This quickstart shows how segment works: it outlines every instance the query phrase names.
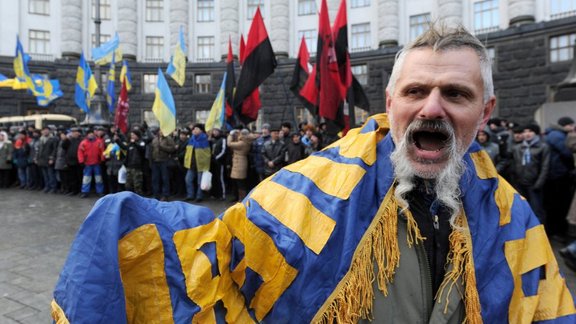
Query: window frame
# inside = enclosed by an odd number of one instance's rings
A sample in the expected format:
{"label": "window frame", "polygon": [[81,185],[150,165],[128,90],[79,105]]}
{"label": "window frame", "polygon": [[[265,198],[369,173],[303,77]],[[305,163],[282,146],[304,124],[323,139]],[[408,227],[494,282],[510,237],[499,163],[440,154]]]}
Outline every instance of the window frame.
{"label": "window frame", "polygon": [[[197,51],[196,54],[196,60],[199,62],[210,62],[214,61],[215,49],[215,36],[203,36],[198,36],[196,42]],[[204,54],[206,54],[205,49],[209,53],[205,56]],[[206,43],[202,42],[206,39]]]}
{"label": "window frame", "polygon": [[[30,14],[46,16],[50,16],[50,0],[29,0],[28,3],[28,13]],[[41,12],[33,10],[37,8],[36,6],[33,6],[33,4],[40,5],[41,3],[41,7],[45,10],[45,12]]]}
{"label": "window frame", "polygon": [[[145,56],[146,60],[163,60],[164,50],[164,36],[154,36],[150,35],[145,37]],[[153,42],[155,40],[160,40],[157,43]],[[158,56],[154,55],[157,54]]]}
{"label": "window frame", "polygon": [[[28,34],[28,49],[30,54],[51,54],[51,49],[50,45],[51,39],[50,31],[48,30],[29,29]],[[39,33],[47,36],[47,38],[33,37],[33,33]],[[42,46],[45,51],[41,52],[37,51],[41,42]]]}
{"label": "window frame", "polygon": [[[559,19],[567,17],[576,15],[576,0],[550,0],[549,4],[550,16],[551,20]],[[566,8],[559,8],[566,4]],[[555,6],[556,3],[559,6]]]}
{"label": "window frame", "polygon": [[[371,22],[362,22],[364,23],[352,24],[351,27],[351,33],[350,52],[358,52],[370,50],[372,46],[371,35]],[[362,27],[367,27],[367,28],[363,30],[357,30]],[[360,35],[364,35],[360,38],[359,37]],[[360,44],[362,39],[364,41]],[[365,45],[363,46],[357,46],[359,45]]]}
{"label": "window frame", "polygon": [[428,29],[431,19],[431,13],[429,12],[419,14],[410,16],[408,20],[409,26],[409,42],[414,40]]}
{"label": "window frame", "polygon": [[155,92],[158,80],[158,74],[156,73],[144,73],[142,76],[142,93],[145,94],[154,94]]}
{"label": "window frame", "polygon": [[[358,81],[362,86],[365,86],[369,84],[369,73],[368,64],[359,64],[355,65],[351,65],[351,71]],[[357,71],[359,67],[364,73],[359,73],[355,72],[356,69]]]}
{"label": "window frame", "polygon": [[255,14],[257,8],[260,7],[260,11],[263,18],[264,18],[264,16],[265,0],[246,0],[246,14],[247,20],[252,20]]}
{"label": "window frame", "polygon": [[[473,2],[472,6],[473,14],[472,12],[474,30],[475,34],[479,34],[492,32],[496,31],[500,29],[500,14],[499,12],[500,4],[499,0],[479,0]],[[484,19],[486,14],[490,15],[489,18],[492,24],[488,26],[484,26]],[[482,21],[481,26],[477,26],[478,18]],[[487,6],[492,5],[489,7],[482,7],[483,6]],[[480,5],[482,8],[477,9]]]}
{"label": "window frame", "polygon": [[[302,37],[303,35],[305,39],[305,40],[310,56],[314,56],[316,54],[317,50],[317,39],[318,33],[316,29],[307,29],[303,30],[298,30],[298,38],[297,43],[300,44]],[[306,37],[306,34],[310,34],[310,37]]]}
{"label": "window frame", "polygon": [[[100,19],[103,20],[111,20],[111,0],[100,0]],[[95,13],[96,13],[95,4],[95,0],[92,0],[91,11],[91,18],[94,19],[96,18]]]}
{"label": "window frame", "polygon": [[299,0],[298,3],[298,16],[302,16],[315,15],[317,12],[317,5],[315,0]]}
{"label": "window frame", "polygon": [[350,3],[350,8],[357,8],[368,7],[371,5],[371,1],[369,0],[351,0]]}
{"label": "window frame", "polygon": [[[198,73],[194,75],[194,89],[196,93],[201,94],[207,94],[211,93],[211,89],[212,75],[209,73]],[[207,82],[199,82],[202,77],[207,77]]]}
{"label": "window frame", "polygon": [[163,22],[164,20],[164,1],[162,0],[146,0],[145,7],[145,21],[148,22]]}
{"label": "window frame", "polygon": [[[568,62],[572,60],[574,55],[574,48],[576,40],[576,32],[574,33],[554,35],[549,37],[548,44],[548,52],[549,60],[550,64],[563,63]],[[567,38],[564,45],[562,43],[562,38]],[[562,54],[567,57],[564,59],[560,59]],[[557,45],[555,47],[554,44],[556,41]]]}
{"label": "window frame", "polygon": [[[100,45],[101,45],[111,40],[111,35],[109,34],[100,34]],[[92,48],[95,48],[96,46],[96,35],[97,34],[93,33],[91,35],[91,40]]]}

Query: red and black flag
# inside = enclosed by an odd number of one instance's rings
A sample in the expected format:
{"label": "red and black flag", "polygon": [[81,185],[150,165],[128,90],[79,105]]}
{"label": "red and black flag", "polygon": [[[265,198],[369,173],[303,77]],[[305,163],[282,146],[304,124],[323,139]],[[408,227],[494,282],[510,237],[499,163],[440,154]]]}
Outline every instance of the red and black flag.
{"label": "red and black flag", "polygon": [[244,38],[242,33],[241,35],[239,49],[239,61],[240,65],[243,65],[245,56],[244,58],[245,46],[246,46],[245,43]]}
{"label": "red and black flag", "polygon": [[127,94],[127,90],[126,79],[123,79],[122,85],[119,99],[118,100],[114,118],[114,125],[119,129],[120,129],[123,134],[127,134],[128,127],[127,120],[129,109],[129,100]]}
{"label": "red and black flag", "polygon": [[264,81],[267,77],[273,73],[277,63],[259,8],[256,11],[251,25],[245,50],[243,54],[244,60],[237,85],[234,100],[234,108],[241,121],[246,124],[257,119],[258,113],[260,106],[253,102],[251,105],[242,104]]}
{"label": "red and black flag", "polygon": [[225,93],[225,117],[227,120],[232,117],[234,112],[233,107],[234,94],[236,86],[234,67],[234,63],[232,50],[231,43],[231,39],[229,39],[229,44],[227,60],[226,59],[227,67],[226,72],[227,78],[226,76]]}
{"label": "red and black flag", "polygon": [[[315,109],[317,97],[316,95],[311,98],[306,94],[306,90],[303,95],[301,92],[304,88],[306,83],[309,78],[310,73],[309,68],[309,59],[310,57],[304,36],[301,41],[300,47],[297,60],[294,69],[293,75],[290,86],[290,90],[298,97],[305,107],[309,109],[311,113],[315,114]],[[313,82],[314,90],[315,92],[315,84]],[[308,93],[311,90],[307,89]]]}
{"label": "red and black flag", "polygon": [[345,93],[340,81],[339,70],[332,31],[330,25],[326,0],[323,0],[320,12],[319,25],[319,30],[316,63],[316,83],[318,90],[318,112],[319,116],[329,120],[335,121],[339,119],[338,114],[339,107],[345,98]]}

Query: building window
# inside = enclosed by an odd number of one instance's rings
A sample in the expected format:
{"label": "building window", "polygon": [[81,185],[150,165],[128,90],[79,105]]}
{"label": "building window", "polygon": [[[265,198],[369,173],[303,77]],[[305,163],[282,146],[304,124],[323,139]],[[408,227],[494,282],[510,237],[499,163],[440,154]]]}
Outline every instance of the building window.
{"label": "building window", "polygon": [[299,16],[308,15],[313,15],[317,13],[316,1],[314,0],[299,0],[298,3],[298,14]]}
{"label": "building window", "polygon": [[[111,18],[111,5],[110,0],[100,0],[100,19],[103,20],[110,20]],[[96,1],[94,0],[92,2],[92,19],[96,18]]]}
{"label": "building window", "polygon": [[50,50],[50,31],[30,30],[29,33],[29,49],[30,53],[39,54],[49,54]]}
{"label": "building window", "polygon": [[370,0],[352,0],[351,3],[351,8],[355,8],[364,7],[370,6]]}
{"label": "building window", "polygon": [[198,15],[197,18],[198,22],[209,22],[214,21],[214,0],[198,0],[198,5],[197,3],[198,8],[197,11]]}
{"label": "building window", "polygon": [[409,20],[410,24],[410,41],[414,40],[428,29],[430,24],[430,13],[426,13],[424,14],[410,16]]}
{"label": "building window", "polygon": [[361,65],[356,65],[351,67],[352,73],[356,78],[361,85],[367,85],[368,83],[368,67],[365,63]]}
{"label": "building window", "polygon": [[29,0],[29,12],[30,14],[49,15],[50,13],[50,4],[49,0]]}
{"label": "building window", "polygon": [[155,89],[156,89],[158,75],[156,74],[144,74],[143,77],[143,93],[155,93]]}
{"label": "building window", "polygon": [[557,19],[576,15],[576,0],[550,0],[550,5],[551,19]]}
{"label": "building window", "polygon": [[499,29],[499,4],[498,0],[487,0],[483,1],[478,1],[474,3],[474,28],[476,34],[485,33],[495,31]]}
{"label": "building window", "polygon": [[260,7],[260,11],[262,15],[263,18],[264,16],[264,0],[248,0],[247,3],[247,19],[250,20],[254,17],[257,8]]}
{"label": "building window", "polygon": [[213,36],[199,36],[197,42],[197,62],[211,62],[214,58],[215,40]]}
{"label": "building window", "polygon": [[196,75],[195,76],[195,89],[197,93],[210,93],[211,78],[211,74],[198,74]]}
{"label": "building window", "polygon": [[363,23],[361,24],[355,24],[351,25],[351,51],[356,52],[370,50],[371,46],[370,23]]}
{"label": "building window", "polygon": [[317,47],[317,40],[318,34],[315,29],[310,29],[312,30],[304,30],[298,31],[298,42],[299,44],[303,36],[305,39],[306,45],[310,54],[312,54],[316,53]]}
{"label": "building window", "polygon": [[163,20],[163,10],[164,12],[163,4],[163,0],[146,0],[146,21],[151,22],[162,22]]}
{"label": "building window", "polygon": [[314,121],[314,117],[312,115],[309,110],[303,107],[296,107],[295,110],[295,114],[296,114],[295,118],[298,123],[307,123],[305,124],[311,123]]}
{"label": "building window", "polygon": [[163,37],[159,36],[147,36],[146,39],[146,59],[148,60],[152,59],[153,60],[160,60],[163,58],[164,50],[164,41]]}
{"label": "building window", "polygon": [[[111,35],[107,34],[101,34],[100,37],[100,45],[101,45],[111,40]],[[94,34],[92,34],[91,39],[92,48],[98,47],[97,46],[96,41],[96,35]]]}
{"label": "building window", "polygon": [[210,111],[211,110],[195,110],[195,122],[198,123],[204,123],[207,121]]}
{"label": "building window", "polygon": [[552,63],[572,60],[573,56],[573,47],[575,46],[576,38],[576,33],[571,34],[563,35],[550,38],[550,62]]}

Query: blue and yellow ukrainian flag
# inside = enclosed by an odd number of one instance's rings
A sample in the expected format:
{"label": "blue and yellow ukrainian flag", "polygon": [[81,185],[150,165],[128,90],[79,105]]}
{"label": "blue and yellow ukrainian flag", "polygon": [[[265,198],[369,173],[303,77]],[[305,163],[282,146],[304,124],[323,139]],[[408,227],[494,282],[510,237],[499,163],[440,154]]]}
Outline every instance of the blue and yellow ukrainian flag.
{"label": "blue and yellow ukrainian flag", "polygon": [[23,48],[18,36],[17,37],[17,41],[14,61],[13,62],[14,70],[16,77],[21,79],[25,81],[29,89],[34,96],[39,96],[42,92],[41,86],[35,84],[33,80],[29,70],[27,64],[30,59],[28,55],[24,53]]}
{"label": "blue and yellow ukrainian flag", "polygon": [[111,61],[108,73],[108,77],[106,93],[106,99],[108,106],[110,114],[114,111],[115,105],[114,106],[115,98],[114,86],[115,84],[115,58],[116,57],[112,56],[112,61]]}
{"label": "blue and yellow ukrainian flag", "polygon": [[8,78],[4,75],[0,73],[0,88],[4,87],[9,88],[11,88],[15,90],[26,89],[28,88],[25,82],[16,77],[14,78]]}
{"label": "blue and yellow ukrainian flag", "polygon": [[169,65],[167,68],[166,73],[169,75],[182,87],[185,81],[186,73],[185,75],[186,61],[186,56],[187,48],[186,48],[184,35],[182,27],[180,27],[179,38],[177,45],[176,45],[174,54],[171,58]]}
{"label": "blue and yellow ukrainian flag", "polygon": [[91,71],[89,64],[88,65],[86,61],[83,53],[81,53],[80,60],[77,72],[75,90],[75,102],[84,112],[88,113],[90,109],[90,102],[98,86],[94,76]]}
{"label": "blue and yellow ukrainian flag", "polygon": [[37,104],[42,107],[46,107],[54,100],[63,96],[63,92],[61,91],[60,86],[59,80],[55,79],[50,79],[38,75],[34,75],[40,80],[43,92],[36,96]]}
{"label": "blue and yellow ukrainian flag", "polygon": [[216,98],[212,106],[208,117],[205,126],[207,132],[215,128],[223,129],[222,128],[224,124],[225,116],[225,107],[226,103],[224,99],[225,97],[225,90],[227,75],[225,71],[221,85]]}
{"label": "blue and yellow ukrainian flag", "polygon": [[154,114],[159,121],[160,125],[160,129],[165,136],[169,135],[176,127],[176,110],[174,100],[167,82],[160,68],[158,70],[158,79],[155,91],[155,100],[152,109]]}
{"label": "blue and yellow ukrainian flag", "polygon": [[102,65],[106,64],[112,61],[112,56],[114,55],[116,61],[120,61],[122,58],[122,53],[119,47],[119,38],[117,33],[115,33],[114,37],[109,41],[101,45],[100,47],[92,49],[92,60],[96,63],[94,64]]}
{"label": "blue and yellow ukrainian flag", "polygon": [[128,65],[126,61],[127,60],[123,60],[119,80],[120,84],[123,84],[124,80],[126,81],[126,91],[130,91],[132,87],[132,81],[131,76]]}

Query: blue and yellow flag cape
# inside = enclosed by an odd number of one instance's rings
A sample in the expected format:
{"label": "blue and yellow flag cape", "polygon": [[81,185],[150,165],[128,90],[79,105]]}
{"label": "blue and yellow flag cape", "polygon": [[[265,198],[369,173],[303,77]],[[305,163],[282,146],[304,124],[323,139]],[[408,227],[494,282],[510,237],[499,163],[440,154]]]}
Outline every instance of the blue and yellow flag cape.
{"label": "blue and yellow flag cape", "polygon": [[[375,115],[360,129],[351,130],[347,136],[319,153],[283,169],[263,182],[242,202],[228,209],[218,220],[208,210],[181,203],[163,203],[126,193],[109,196],[99,201],[82,226],[75,240],[55,290],[52,308],[55,320],[97,323],[155,322],[172,323],[260,323],[356,322],[361,314],[369,314],[366,291],[372,289],[372,282],[364,279],[374,271],[374,255],[384,255],[392,270],[383,274],[389,284],[395,271],[394,248],[397,238],[388,236],[397,218],[397,205],[393,199],[394,178],[389,154],[394,150],[385,115]],[[465,220],[462,224],[470,229],[460,249],[468,251],[452,261],[461,268],[465,286],[465,309],[468,323],[574,323],[576,319],[573,299],[559,270],[543,228],[525,201],[496,172],[488,156],[474,143],[464,158],[467,169],[460,182]]]}

